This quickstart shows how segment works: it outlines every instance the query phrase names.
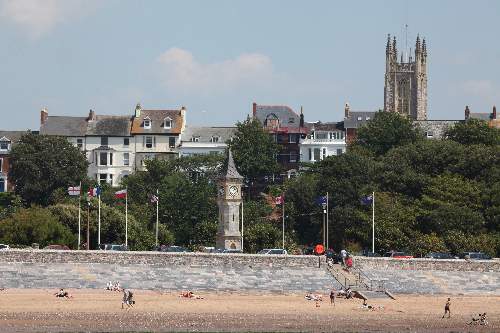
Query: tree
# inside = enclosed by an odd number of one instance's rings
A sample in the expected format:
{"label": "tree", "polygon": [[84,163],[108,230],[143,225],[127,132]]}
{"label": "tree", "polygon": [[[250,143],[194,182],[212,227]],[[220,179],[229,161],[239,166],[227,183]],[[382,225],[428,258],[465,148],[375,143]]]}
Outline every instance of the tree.
{"label": "tree", "polygon": [[473,144],[496,145],[500,144],[500,129],[489,127],[487,122],[479,119],[469,119],[465,121],[457,123],[447,131],[445,136],[449,139],[463,144]]}
{"label": "tree", "polygon": [[29,246],[33,243],[37,243],[42,247],[51,244],[63,244],[75,249],[75,238],[70,229],[59,222],[56,216],[46,209],[39,207],[34,207],[30,208],[24,208],[19,210],[10,217],[0,221],[0,239],[3,243]]}
{"label": "tree", "polygon": [[375,114],[374,118],[358,130],[356,144],[366,148],[379,155],[383,154],[395,147],[417,142],[423,138],[420,130],[416,128],[410,119],[393,112],[384,112],[380,111]]}
{"label": "tree", "polygon": [[51,196],[56,189],[78,185],[86,176],[88,163],[84,154],[64,138],[29,133],[22,136],[19,143],[12,148],[11,155],[12,166],[11,175],[16,187],[16,193],[20,195],[27,204],[40,204],[46,206],[51,202]]}
{"label": "tree", "polygon": [[269,134],[264,131],[261,124],[258,120],[249,117],[243,122],[236,123],[237,129],[232,141],[228,142],[229,147],[232,151],[235,162],[238,169],[248,180],[254,180],[258,178],[273,174],[279,170],[278,164],[276,160],[276,155],[279,150],[279,146],[274,142]]}

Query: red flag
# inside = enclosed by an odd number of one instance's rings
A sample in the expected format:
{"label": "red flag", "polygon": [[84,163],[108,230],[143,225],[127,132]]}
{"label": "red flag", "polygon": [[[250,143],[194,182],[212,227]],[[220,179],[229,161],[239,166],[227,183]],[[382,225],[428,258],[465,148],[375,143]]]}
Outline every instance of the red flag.
{"label": "red flag", "polygon": [[127,194],[127,190],[125,189],[123,190],[122,190],[115,192],[115,198],[119,199],[123,199],[126,198]]}
{"label": "red flag", "polygon": [[275,197],[275,203],[276,205],[280,205],[284,203],[284,197],[282,194],[281,196]]}

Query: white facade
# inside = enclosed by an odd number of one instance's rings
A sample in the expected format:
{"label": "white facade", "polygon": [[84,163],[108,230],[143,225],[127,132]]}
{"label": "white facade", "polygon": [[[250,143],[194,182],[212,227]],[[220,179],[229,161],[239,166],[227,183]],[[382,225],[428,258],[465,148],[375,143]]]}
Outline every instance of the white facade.
{"label": "white facade", "polygon": [[346,145],[345,132],[341,130],[313,130],[305,139],[301,139],[299,144],[300,150],[300,156],[301,162],[311,162],[313,163],[322,160],[327,157],[340,155],[346,152]]}

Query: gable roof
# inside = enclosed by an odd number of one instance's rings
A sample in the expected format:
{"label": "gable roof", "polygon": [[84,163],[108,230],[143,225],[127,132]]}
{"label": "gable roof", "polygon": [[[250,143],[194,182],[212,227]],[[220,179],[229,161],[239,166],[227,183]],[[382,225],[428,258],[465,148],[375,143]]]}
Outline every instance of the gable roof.
{"label": "gable roof", "polygon": [[17,143],[21,137],[23,135],[27,133],[26,131],[4,131],[0,130],[0,140],[4,139],[4,138],[10,141],[12,145],[16,145],[14,144]]}
{"label": "gable roof", "polygon": [[226,172],[223,178],[228,179],[243,179],[243,176],[241,176],[236,167],[234,161],[231,150],[229,150],[228,156],[228,160]]}
{"label": "gable roof", "polygon": [[86,134],[92,136],[130,136],[131,117],[127,116],[105,116],[97,115],[95,120],[91,121],[88,121],[87,125]]}
{"label": "gable roof", "polygon": [[296,113],[288,106],[274,105],[255,105],[254,112],[254,116],[264,127],[266,123],[266,119],[271,118],[277,118],[279,121],[280,128],[291,130],[289,129],[300,129],[300,116]]}
{"label": "gable roof", "polygon": [[87,117],[57,116],[48,116],[44,123],[40,127],[40,134],[45,135],[68,136],[76,137],[77,136],[85,136],[87,131]]}
{"label": "gable roof", "polygon": [[[141,110],[140,117],[133,117],[132,123],[131,134],[180,134],[182,130],[183,122],[184,120],[180,110]],[[171,119],[172,123],[172,128],[164,128],[164,121],[167,117]],[[144,128],[143,122],[145,118],[149,118],[151,121],[151,128],[149,129]]]}
{"label": "gable roof", "polygon": [[194,127],[186,126],[186,128],[182,135],[181,142],[188,142],[194,137],[200,138],[198,142],[210,142],[211,138],[216,136],[220,138],[219,142],[223,143],[230,139],[236,131],[236,127]]}
{"label": "gable roof", "polygon": [[365,124],[369,120],[373,119],[377,111],[350,111],[349,116],[344,119],[344,127],[347,128],[358,128]]}

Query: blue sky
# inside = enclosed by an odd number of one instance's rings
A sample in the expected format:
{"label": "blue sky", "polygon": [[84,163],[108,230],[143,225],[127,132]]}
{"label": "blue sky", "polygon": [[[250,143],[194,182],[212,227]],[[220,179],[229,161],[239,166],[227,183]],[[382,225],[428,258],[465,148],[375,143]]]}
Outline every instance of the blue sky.
{"label": "blue sky", "polygon": [[417,32],[426,38],[428,46],[429,119],[462,119],[465,104],[474,112],[489,112],[493,104],[500,104],[500,44],[499,1],[288,1],[256,0],[250,1],[56,0],[0,0],[0,129],[37,129],[39,125],[39,109],[47,107],[50,115],[85,116],[92,107],[98,114],[131,114],[138,101],[146,108],[177,108],[184,105],[188,108],[188,124],[231,125],[251,112],[251,103],[288,105],[298,111],[302,104],[307,121],[338,121],[342,119],[344,102],[349,102],[352,110],[374,110],[383,107],[383,90],[385,63],[385,41],[388,33],[398,36],[400,48],[404,45],[404,25],[408,23],[408,44],[413,47]]}

